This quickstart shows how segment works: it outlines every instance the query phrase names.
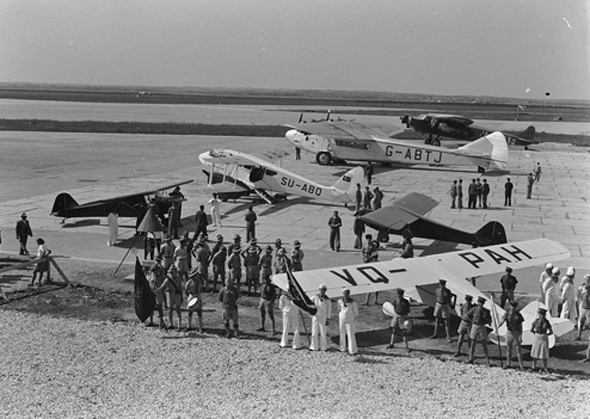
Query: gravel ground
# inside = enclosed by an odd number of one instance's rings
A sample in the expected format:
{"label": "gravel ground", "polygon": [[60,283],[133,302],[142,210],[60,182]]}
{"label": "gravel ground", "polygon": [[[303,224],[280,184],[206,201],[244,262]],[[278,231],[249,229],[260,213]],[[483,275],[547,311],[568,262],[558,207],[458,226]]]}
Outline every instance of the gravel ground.
{"label": "gravel ground", "polygon": [[382,417],[434,418],[441,417],[521,417],[582,418],[590,416],[590,382],[583,377],[537,374],[443,361],[436,359],[364,354],[354,357],[339,352],[315,353],[282,349],[274,342],[251,339],[227,339],[212,335],[160,330],[132,324],[75,320],[1,310],[4,320],[0,326],[0,350],[5,360],[0,367],[2,418],[100,418],[269,417],[343,418]]}

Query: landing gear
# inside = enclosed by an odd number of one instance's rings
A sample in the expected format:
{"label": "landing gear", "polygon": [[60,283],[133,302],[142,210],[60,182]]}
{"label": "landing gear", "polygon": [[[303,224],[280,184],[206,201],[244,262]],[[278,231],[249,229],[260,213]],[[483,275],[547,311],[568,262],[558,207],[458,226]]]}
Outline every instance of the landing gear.
{"label": "landing gear", "polygon": [[478,173],[485,173],[485,168],[480,166],[478,166],[478,170],[477,168]]}
{"label": "landing gear", "polygon": [[429,136],[425,140],[425,144],[427,145],[431,145],[435,146],[440,147],[441,143],[440,141],[440,137],[434,138],[433,138]]}
{"label": "landing gear", "polygon": [[324,166],[328,165],[331,163],[332,159],[330,153],[326,152],[321,152],[316,155],[316,161],[319,165]]}

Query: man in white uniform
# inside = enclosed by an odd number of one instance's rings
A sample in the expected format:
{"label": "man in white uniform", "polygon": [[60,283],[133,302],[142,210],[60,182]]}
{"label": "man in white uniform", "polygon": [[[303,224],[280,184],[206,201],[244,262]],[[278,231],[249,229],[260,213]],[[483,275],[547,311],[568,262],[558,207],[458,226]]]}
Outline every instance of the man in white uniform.
{"label": "man in white uniform", "polygon": [[541,273],[539,281],[540,282],[541,296],[541,301],[545,301],[545,295],[544,291],[543,286],[546,280],[550,278],[553,267],[554,267],[552,263],[547,263],[545,270]]}
{"label": "man in white uniform", "polygon": [[212,220],[213,226],[218,227],[216,226],[222,227],[220,213],[220,209],[221,201],[218,197],[218,193],[213,193],[213,196],[208,202],[210,206],[210,212]]}
{"label": "man in white uniform", "polygon": [[312,300],[317,310],[316,314],[312,318],[312,331],[311,344],[309,349],[315,351],[319,350],[326,351],[328,347],[327,340],[327,326],[331,317],[332,308],[331,301],[326,294],[327,287],[323,283],[319,288],[319,294],[315,295]]}
{"label": "man in white uniform", "polygon": [[118,233],[118,216],[117,209],[114,207],[108,215],[107,220],[109,227],[109,239],[107,243],[108,246],[113,246],[116,244]]}
{"label": "man in white uniform", "polygon": [[358,308],[357,304],[350,296],[350,290],[346,288],[342,290],[343,298],[338,301],[339,311],[340,350],[340,351],[345,353],[348,339],[348,351],[352,356],[358,352],[355,333],[355,320],[358,315]]}
{"label": "man in white uniform", "polygon": [[289,335],[289,331],[294,328],[293,340],[292,345],[293,349],[299,349],[301,346],[300,340],[299,317],[299,308],[293,302],[287,292],[282,294],[279,300],[279,308],[283,314],[283,332],[280,347],[285,348],[288,346]]}
{"label": "man in white uniform", "polygon": [[550,278],[545,281],[543,285],[543,289],[545,297],[545,304],[552,317],[558,317],[558,306],[560,301],[559,278],[560,270],[557,266],[552,269],[552,274]]}

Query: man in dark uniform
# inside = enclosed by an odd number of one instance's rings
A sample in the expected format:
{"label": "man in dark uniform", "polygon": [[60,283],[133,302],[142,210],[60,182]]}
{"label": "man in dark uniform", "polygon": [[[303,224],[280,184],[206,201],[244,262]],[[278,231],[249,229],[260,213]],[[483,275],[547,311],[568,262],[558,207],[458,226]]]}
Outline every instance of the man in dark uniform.
{"label": "man in dark uniform", "polygon": [[248,243],[252,239],[256,237],[255,230],[255,224],[257,220],[257,216],[254,212],[252,206],[249,206],[247,212],[245,216],[246,226],[246,240]]}
{"label": "man in dark uniform", "polygon": [[477,205],[480,209],[482,206],[482,197],[483,193],[482,188],[483,187],[479,178],[477,178],[476,181],[477,181],[476,188],[476,195]]}
{"label": "man in dark uniform", "polygon": [[532,195],[533,186],[535,182],[535,180],[532,173],[529,173],[527,180],[527,199],[531,199]]}
{"label": "man in dark uniform", "polygon": [[458,188],[457,184],[457,180],[454,180],[453,183],[450,188],[449,193],[450,196],[452,201],[451,204],[451,209],[455,209],[456,207],[457,189]]}
{"label": "man in dark uniform", "polygon": [[478,297],[478,304],[467,313],[467,318],[472,322],[472,326],[470,334],[471,342],[469,353],[469,359],[467,363],[473,364],[474,362],[475,347],[478,341],[482,344],[486,362],[489,366],[489,360],[487,346],[487,339],[488,339],[486,327],[487,324],[491,324],[491,318],[490,311],[485,308],[484,306],[486,299],[482,297]]}
{"label": "man in dark uniform", "polygon": [[[332,250],[340,251],[340,228],[342,225],[342,221],[338,214],[338,211],[335,210],[332,217],[329,220],[328,224],[330,228],[330,236],[329,240],[330,246]],[[360,184],[359,187],[360,190]]]}
{"label": "man in dark uniform", "polygon": [[490,192],[490,187],[486,179],[483,180],[482,191],[482,200],[483,208],[486,209],[488,208],[487,204],[488,196]]}
{"label": "man in dark uniform", "polygon": [[357,189],[355,193],[356,208],[355,209],[357,212],[360,211],[360,210],[362,206],[363,195],[362,193],[361,186],[358,182],[357,185]]}
{"label": "man in dark uniform", "polygon": [[510,180],[510,178],[507,178],[507,180],[504,186],[505,188],[505,199],[504,206],[511,206],[511,197],[513,189],[513,185]]}
{"label": "man in dark uniform", "polygon": [[393,303],[394,309],[394,315],[392,319],[391,326],[392,330],[390,339],[390,343],[387,347],[387,349],[394,349],[395,336],[396,334],[401,335],[407,352],[411,351],[408,345],[407,338],[407,334],[412,330],[412,320],[408,318],[410,311],[410,304],[408,300],[404,298],[404,290],[397,288],[398,299]]}
{"label": "man in dark uniform", "polygon": [[27,248],[27,241],[28,237],[32,237],[33,235],[27,216],[24,211],[21,215],[21,220],[17,221],[15,231],[16,229],[16,237],[19,242],[20,247],[19,251],[19,255],[29,255],[29,252]]}
{"label": "man in dark uniform", "polygon": [[368,162],[368,164],[364,169],[366,180],[368,185],[371,185],[372,181],[372,177],[374,173],[374,169],[372,164],[370,163],[372,162]]}
{"label": "man in dark uniform", "polygon": [[516,278],[510,274],[513,272],[511,267],[505,267],[506,274],[502,276],[500,280],[502,289],[500,306],[503,308],[507,299],[511,303],[515,301],[514,296],[515,287],[518,282]]}
{"label": "man in dark uniform", "polygon": [[477,193],[477,186],[476,181],[474,178],[468,188],[468,209],[476,209]]}
{"label": "man in dark uniform", "polygon": [[506,338],[507,352],[506,356],[507,363],[506,368],[510,367],[513,346],[515,346],[520,370],[524,370],[521,344],[522,340],[523,326],[524,319],[518,308],[518,303],[514,301],[510,301],[510,308],[504,315],[498,327],[502,326],[505,321],[507,328]]}
{"label": "man in dark uniform", "polygon": [[238,310],[237,301],[239,297],[239,293],[238,289],[234,285],[231,277],[226,280],[226,285],[220,290],[218,298],[221,303],[222,301],[222,317],[227,335],[227,339],[231,337],[230,324],[230,319],[233,323],[235,337],[239,339]]}
{"label": "man in dark uniform", "polygon": [[207,216],[204,210],[204,205],[199,205],[199,209],[196,213],[195,218],[196,226],[196,230],[193,236],[193,240],[199,237],[200,234],[207,236],[207,227],[208,223]]}
{"label": "man in dark uniform", "polygon": [[474,306],[472,302],[473,298],[471,295],[465,295],[465,304],[461,304],[460,311],[461,321],[458,330],[459,337],[456,351],[453,357],[457,357],[461,355],[461,349],[463,342],[466,338],[469,346],[470,341],[469,338],[470,331],[472,324],[470,320],[468,319],[467,314]]}
{"label": "man in dark uniform", "polygon": [[380,187],[376,186],[373,192],[374,196],[373,207],[376,211],[382,207],[382,201],[384,196],[382,192],[379,188]]}
{"label": "man in dark uniform", "polygon": [[445,329],[447,340],[451,342],[449,327],[449,318],[453,295],[450,290],[446,286],[446,280],[441,278],[439,281],[439,286],[436,290],[436,303],[434,311],[435,322],[434,333],[430,337],[431,340],[437,337],[440,318],[443,321]]}
{"label": "man in dark uniform", "polygon": [[463,207],[463,203],[462,199],[463,199],[462,179],[459,179],[459,182],[457,188],[457,205],[458,209],[462,209]]}

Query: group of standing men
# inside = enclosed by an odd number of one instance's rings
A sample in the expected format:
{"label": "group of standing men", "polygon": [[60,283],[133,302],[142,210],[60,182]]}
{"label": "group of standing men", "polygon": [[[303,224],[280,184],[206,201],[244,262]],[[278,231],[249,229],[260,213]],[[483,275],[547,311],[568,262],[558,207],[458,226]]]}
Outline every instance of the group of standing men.
{"label": "group of standing men", "polygon": [[[488,207],[488,197],[490,193],[490,187],[486,179],[483,179],[483,184],[478,177],[472,180],[472,182],[468,187],[467,191],[468,195],[468,209],[476,209],[477,207],[487,209]],[[454,180],[449,191],[451,199],[451,209],[456,209],[454,208],[463,209],[463,190],[462,179]]]}

